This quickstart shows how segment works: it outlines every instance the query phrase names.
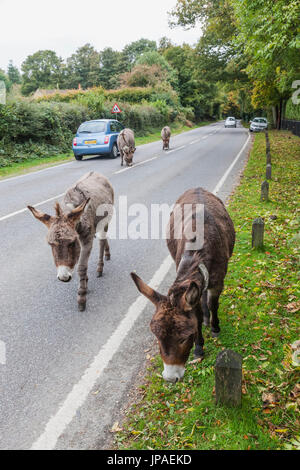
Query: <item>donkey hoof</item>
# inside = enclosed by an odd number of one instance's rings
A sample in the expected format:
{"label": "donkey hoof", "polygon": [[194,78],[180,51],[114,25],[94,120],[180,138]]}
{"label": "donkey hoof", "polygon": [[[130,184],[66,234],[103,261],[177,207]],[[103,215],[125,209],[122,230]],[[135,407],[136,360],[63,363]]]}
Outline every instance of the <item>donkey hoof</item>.
{"label": "donkey hoof", "polygon": [[204,357],[204,351],[202,347],[200,346],[196,346],[194,350],[194,360],[197,360],[201,359],[201,361]]}
{"label": "donkey hoof", "polygon": [[214,338],[218,338],[220,334],[220,331],[216,332],[217,331],[211,331],[211,336]]}
{"label": "donkey hoof", "polygon": [[210,325],[210,319],[208,317],[204,316],[203,320],[203,324],[207,327],[211,326]]}
{"label": "donkey hoof", "polygon": [[105,255],[105,259],[106,261],[110,261],[111,258],[110,253],[109,255]]}
{"label": "donkey hoof", "polygon": [[78,305],[78,309],[81,313],[82,312],[86,310],[86,303],[79,303]]}
{"label": "donkey hoof", "polygon": [[102,277],[103,273],[101,272],[97,272],[97,278],[98,278]]}

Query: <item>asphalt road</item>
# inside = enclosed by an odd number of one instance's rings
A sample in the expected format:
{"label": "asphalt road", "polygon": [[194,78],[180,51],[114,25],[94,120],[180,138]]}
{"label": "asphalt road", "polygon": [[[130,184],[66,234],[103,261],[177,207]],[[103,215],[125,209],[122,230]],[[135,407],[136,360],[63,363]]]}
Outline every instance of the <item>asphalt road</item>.
{"label": "asphalt road", "polygon": [[100,157],[77,161],[0,182],[0,230],[1,236],[0,267],[1,304],[0,311],[0,449],[54,448],[63,449],[85,449],[104,448],[110,435],[109,431],[114,422],[118,421],[120,409],[126,402],[129,390],[144,362],[147,348],[154,340],[148,327],[154,308],[140,297],[129,275],[134,270],[146,281],[165,293],[174,278],[175,268],[169,258],[165,240],[110,240],[112,260],[105,264],[103,278],[96,279],[98,243],[95,243],[89,264],[89,291],[86,312],[78,313],[76,299],[77,275],[69,285],[57,281],[51,251],[45,240],[47,229],[35,220],[26,208],[27,204],[36,205],[43,211],[53,213],[53,205],[70,185],[91,169],[101,173],[109,178],[115,190],[116,202],[120,196],[128,196],[128,206],[134,203],[143,203],[149,208],[152,203],[172,205],[187,188],[201,186],[212,191],[218,186],[218,196],[225,200],[235,183],[246,159],[248,133],[244,128],[225,129],[223,123],[216,123],[172,137],[170,151],[162,152],[160,141],[138,147],[132,169],[120,168],[120,159],[112,160]]}

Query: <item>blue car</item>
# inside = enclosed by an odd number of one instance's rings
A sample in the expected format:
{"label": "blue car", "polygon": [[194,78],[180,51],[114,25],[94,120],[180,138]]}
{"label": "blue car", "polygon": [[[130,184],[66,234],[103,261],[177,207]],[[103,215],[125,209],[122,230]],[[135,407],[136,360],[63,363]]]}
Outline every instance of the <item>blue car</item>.
{"label": "blue car", "polygon": [[76,160],[82,160],[83,156],[88,155],[107,155],[115,159],[118,155],[117,139],[119,134],[124,127],[123,125],[116,120],[110,119],[98,119],[100,120],[87,121],[81,124],[73,141],[72,148]]}

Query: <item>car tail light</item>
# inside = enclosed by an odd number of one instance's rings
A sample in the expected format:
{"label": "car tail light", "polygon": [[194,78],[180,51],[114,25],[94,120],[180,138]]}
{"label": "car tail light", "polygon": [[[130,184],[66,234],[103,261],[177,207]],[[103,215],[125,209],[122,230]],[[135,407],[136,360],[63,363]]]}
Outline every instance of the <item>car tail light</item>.
{"label": "car tail light", "polygon": [[73,145],[76,146],[77,146],[77,140],[75,137],[73,140]]}
{"label": "car tail light", "polygon": [[104,143],[104,144],[108,144],[109,142],[109,136],[105,136]]}

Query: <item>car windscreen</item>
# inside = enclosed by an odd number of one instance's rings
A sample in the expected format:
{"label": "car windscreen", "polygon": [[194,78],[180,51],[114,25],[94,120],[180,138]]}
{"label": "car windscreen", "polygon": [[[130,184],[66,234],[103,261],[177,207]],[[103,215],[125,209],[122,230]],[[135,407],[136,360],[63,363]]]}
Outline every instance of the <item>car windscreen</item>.
{"label": "car windscreen", "polygon": [[262,118],[255,118],[253,122],[257,123],[261,123],[266,124],[266,120]]}
{"label": "car windscreen", "polygon": [[79,127],[78,132],[79,133],[104,133],[106,130],[106,123],[104,122],[86,122],[88,123],[84,123]]}

